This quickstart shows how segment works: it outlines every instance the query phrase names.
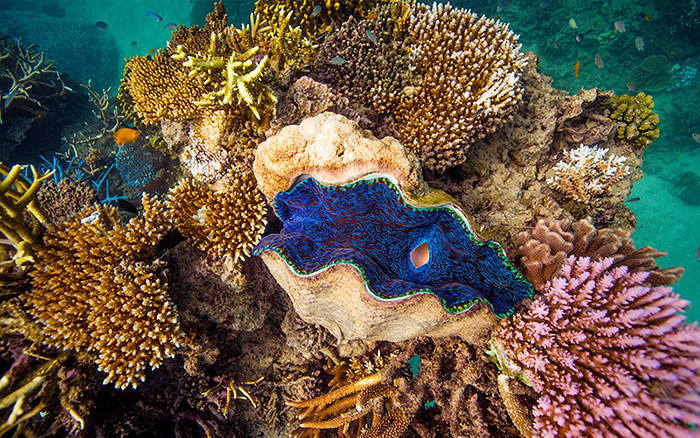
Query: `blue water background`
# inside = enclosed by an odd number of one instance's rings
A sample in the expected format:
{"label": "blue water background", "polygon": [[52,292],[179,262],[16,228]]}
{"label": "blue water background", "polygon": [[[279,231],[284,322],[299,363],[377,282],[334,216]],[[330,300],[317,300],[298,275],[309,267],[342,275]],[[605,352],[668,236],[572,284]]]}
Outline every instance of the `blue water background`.
{"label": "blue water background", "polygon": [[[504,2],[490,1],[458,1],[453,4],[509,23],[512,30],[521,35],[523,50],[536,52],[540,57],[540,72],[553,78],[553,87],[575,93],[581,89],[598,87],[625,95],[630,70],[649,55],[664,55],[674,64],[700,67],[699,43],[688,39],[700,38],[700,31],[691,37],[678,31],[686,1],[533,1]],[[146,54],[165,45],[171,36],[166,24],[203,25],[205,15],[213,10],[212,0],[112,0],[32,1],[0,0],[0,32],[21,38],[25,43],[34,43],[58,63],[61,69],[83,83],[91,78],[96,89],[110,88],[115,96],[127,57]],[[687,88],[652,93],[660,119],[661,137],[645,150],[643,170],[646,176],[636,183],[631,196],[641,200],[628,204],[639,220],[633,236],[637,247],[649,245],[669,254],[658,262],[662,267],[683,266],[687,272],[674,289],[685,298],[700,303],[700,263],[696,251],[700,245],[700,208],[680,200],[682,176],[691,171],[700,174],[700,145],[693,140],[692,133],[700,133],[700,78],[696,78]],[[226,0],[230,24],[247,23],[254,4],[253,0],[241,1]],[[700,305],[688,311],[690,320],[700,319]],[[626,29],[624,33],[616,31],[613,22],[623,19]],[[143,10],[158,13],[164,21],[158,23]],[[644,38],[644,51],[636,50],[636,37]],[[594,61],[596,53],[600,54],[604,67],[598,68]],[[98,20],[107,23],[107,30],[102,30],[94,25]],[[574,68],[577,61],[581,61],[579,77],[575,77]],[[578,33],[585,34],[580,44],[575,40]],[[571,18],[576,22],[576,30],[570,24]]]}

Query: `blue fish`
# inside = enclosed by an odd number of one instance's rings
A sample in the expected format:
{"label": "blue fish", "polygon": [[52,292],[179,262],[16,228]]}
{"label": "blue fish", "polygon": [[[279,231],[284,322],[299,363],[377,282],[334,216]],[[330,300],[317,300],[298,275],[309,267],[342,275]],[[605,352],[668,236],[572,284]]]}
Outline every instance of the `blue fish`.
{"label": "blue fish", "polygon": [[375,46],[379,47],[379,43],[375,36],[371,30],[367,29],[366,32],[366,34],[368,38]]}
{"label": "blue fish", "polygon": [[334,57],[329,60],[329,64],[334,65],[342,65],[346,63],[347,61],[346,59],[339,56],[335,56],[337,57]]}
{"label": "blue fish", "polygon": [[170,30],[176,30],[177,28],[177,24],[173,23],[168,23],[165,27]]}
{"label": "blue fish", "polygon": [[145,14],[147,16],[155,20],[155,21],[159,23],[163,21],[162,17],[155,13],[156,12],[147,11],[143,9],[142,10]]}
{"label": "blue fish", "polygon": [[321,12],[322,10],[322,6],[320,5],[316,5],[313,10],[312,15],[314,17],[318,16]]}

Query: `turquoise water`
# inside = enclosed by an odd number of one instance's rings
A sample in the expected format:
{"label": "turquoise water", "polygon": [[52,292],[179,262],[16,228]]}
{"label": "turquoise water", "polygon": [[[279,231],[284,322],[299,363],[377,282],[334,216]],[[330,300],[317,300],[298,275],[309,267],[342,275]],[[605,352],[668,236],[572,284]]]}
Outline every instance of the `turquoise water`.
{"label": "turquoise water", "polygon": [[[663,55],[674,65],[700,67],[700,31],[688,32],[679,24],[684,18],[682,5],[675,1],[586,1],[545,1],[525,2],[459,1],[454,4],[510,23],[513,30],[520,34],[524,50],[534,51],[540,56],[540,72],[552,77],[554,87],[574,93],[584,88],[599,87],[619,94],[628,93],[629,72],[649,55]],[[0,30],[46,50],[64,70],[81,82],[91,79],[97,89],[111,87],[110,95],[115,95],[127,56],[146,55],[152,49],[162,48],[171,36],[167,24],[203,24],[205,14],[211,11],[211,1],[128,0],[74,1],[15,1],[1,0]],[[700,146],[691,136],[700,132],[700,81],[697,77],[687,87],[652,93],[661,121],[661,137],[645,150],[644,178],[635,184],[632,195],[641,199],[628,205],[639,219],[634,236],[636,247],[650,245],[669,254],[658,261],[662,267],[681,266],[686,269],[684,277],[675,287],[677,292],[694,303],[700,303],[700,261],[696,252],[700,244],[700,213],[698,185],[685,187],[690,172],[700,173]],[[254,1],[225,1],[231,24],[247,23]],[[691,320],[700,319],[700,305],[695,305],[688,313]],[[143,10],[158,13],[164,21],[158,23]],[[616,31],[614,21],[624,21],[625,32]],[[644,40],[643,52],[637,49],[638,37]],[[605,66],[600,69],[595,62],[597,53]],[[577,61],[581,62],[578,78],[573,72]],[[108,27],[102,30],[94,25],[99,20]],[[577,34],[584,34],[578,43]]]}

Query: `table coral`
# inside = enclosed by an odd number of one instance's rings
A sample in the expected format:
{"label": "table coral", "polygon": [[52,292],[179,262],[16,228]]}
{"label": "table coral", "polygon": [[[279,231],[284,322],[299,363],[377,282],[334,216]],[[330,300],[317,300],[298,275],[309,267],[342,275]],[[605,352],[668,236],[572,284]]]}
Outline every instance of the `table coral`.
{"label": "table coral", "polygon": [[155,244],[171,229],[171,217],[163,203],[144,195],[142,202],[144,210],[144,217],[132,219],[126,226],[121,225],[118,209],[99,205],[86,208],[47,233],[43,247],[37,251],[36,269],[31,273],[33,289],[19,297],[29,312],[40,324],[49,345],[61,348],[95,353],[98,369],[107,373],[104,383],[113,382],[117,388],[136,387],[145,377],[146,368],[158,368],[165,357],[171,357],[184,338],[179,326],[177,312],[167,293],[167,282],[162,273],[162,266],[153,262]]}
{"label": "table coral", "polygon": [[422,77],[421,85],[400,99],[395,112],[396,126],[401,141],[420,158],[423,166],[441,171],[464,162],[466,149],[477,139],[494,130],[500,121],[510,114],[521,98],[520,76],[526,59],[520,51],[518,36],[509,30],[507,25],[467,11],[436,3],[430,6],[418,3],[413,5],[408,24],[408,31],[414,43],[410,50],[411,64],[409,68]]}
{"label": "table coral", "polygon": [[201,184],[188,179],[182,181],[169,192],[168,203],[175,217],[176,225],[181,232],[202,250],[212,254],[217,257],[230,257],[234,263],[249,255],[250,251],[260,240],[266,224],[266,206],[265,199],[257,188],[252,175],[244,174],[231,179],[227,188],[220,192],[215,192]]}
{"label": "table coral", "polygon": [[[405,201],[396,186],[387,178],[374,178],[337,186],[325,186],[310,178],[275,197],[275,211],[284,223],[283,232],[265,237],[256,248],[256,254],[270,250],[278,252],[298,275],[313,275],[335,264],[347,263],[356,267],[365,279],[369,293],[379,300],[394,300],[421,293],[431,293],[438,296],[449,313],[463,312],[478,302],[488,302],[498,316],[510,314],[515,304],[531,294],[531,287],[507,261],[502,249],[494,242],[479,242],[470,230],[466,218],[454,207],[447,205],[417,207]],[[415,255],[425,249],[425,256]]]}
{"label": "table coral", "polygon": [[653,55],[644,59],[639,65],[634,67],[630,72],[628,76],[628,80],[635,85],[638,89],[653,92],[664,90],[670,85],[674,77],[671,63],[664,55]]}
{"label": "table coral", "polygon": [[629,166],[625,165],[626,157],[621,157],[611,154],[607,157],[608,149],[582,145],[575,149],[564,151],[564,159],[555,165],[551,171],[552,175],[547,179],[547,183],[566,197],[578,202],[587,203],[593,198],[604,193],[610,185],[620,180],[629,174]]}
{"label": "table coral", "polygon": [[611,97],[610,108],[611,114],[608,116],[618,124],[617,133],[617,137],[621,140],[633,141],[640,147],[646,147],[659,137],[659,116],[651,110],[655,106],[651,96],[640,93],[633,97],[626,95]]}
{"label": "table coral", "polygon": [[647,285],[648,272],[631,273],[625,265],[613,268],[613,258],[592,259],[571,256],[525,311],[502,321],[493,334],[493,350],[506,376],[521,378],[540,394],[534,410],[536,436],[691,436],[694,424],[700,423],[700,333],[697,323],[686,325],[682,313],[690,303],[681,299],[668,287]]}

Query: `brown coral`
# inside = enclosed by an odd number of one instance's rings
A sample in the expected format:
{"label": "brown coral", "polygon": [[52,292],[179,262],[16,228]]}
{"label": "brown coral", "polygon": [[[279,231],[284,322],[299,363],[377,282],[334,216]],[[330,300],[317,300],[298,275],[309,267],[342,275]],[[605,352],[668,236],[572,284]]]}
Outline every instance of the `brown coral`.
{"label": "brown coral", "polygon": [[540,220],[532,232],[521,232],[517,237],[522,262],[526,269],[526,277],[539,291],[555,274],[569,256],[589,257],[594,261],[609,257],[615,260],[613,267],[627,266],[631,273],[642,271],[650,272],[646,282],[653,285],[672,285],[683,274],[683,268],[659,268],[654,259],[667,255],[648,246],[639,249],[635,249],[629,232],[624,230],[597,229],[585,219],[572,225],[569,220],[555,221]]}
{"label": "brown coral", "polygon": [[408,31],[415,43],[410,52],[413,63],[409,67],[423,78],[421,86],[407,93],[398,104],[395,114],[399,138],[410,149],[416,153],[426,167],[440,171],[465,162],[465,150],[477,139],[494,130],[499,122],[510,113],[521,98],[520,76],[526,59],[520,51],[518,36],[509,30],[507,25],[467,11],[436,3],[431,6],[414,4]]}
{"label": "brown coral", "polygon": [[33,290],[21,296],[30,314],[39,321],[49,344],[60,348],[96,352],[98,368],[108,374],[104,382],[113,382],[118,389],[136,385],[145,378],[146,365],[156,369],[166,357],[171,357],[184,338],[180,330],[176,311],[167,294],[167,284],[158,263],[152,263],[154,246],[171,227],[170,217],[163,203],[143,195],[144,217],[130,220],[126,226],[121,225],[118,209],[99,205],[86,208],[46,234],[44,245],[37,253],[36,270],[31,273]]}
{"label": "brown coral", "polygon": [[168,199],[169,207],[173,212],[178,229],[202,250],[212,254],[217,257],[230,257],[234,263],[249,255],[251,250],[261,237],[266,225],[266,205],[264,197],[257,188],[252,175],[244,174],[231,179],[227,188],[220,192],[215,192],[204,186],[191,180],[184,180],[170,191]]}
{"label": "brown coral", "polygon": [[635,143],[640,147],[646,147],[659,137],[659,116],[651,110],[655,106],[652,97],[640,92],[636,96],[632,97],[627,95],[617,96],[612,96],[610,104],[611,113],[609,117],[618,124],[617,137],[621,140],[631,141]]}

